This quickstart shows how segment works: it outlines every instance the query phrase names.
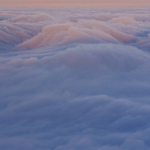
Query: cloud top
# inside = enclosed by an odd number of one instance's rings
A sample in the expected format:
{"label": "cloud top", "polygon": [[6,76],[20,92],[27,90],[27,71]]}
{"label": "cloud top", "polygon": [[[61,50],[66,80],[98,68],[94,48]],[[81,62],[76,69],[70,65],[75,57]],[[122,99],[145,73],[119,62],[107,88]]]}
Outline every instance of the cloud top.
{"label": "cloud top", "polygon": [[0,16],[0,114],[0,149],[6,150],[10,149],[15,150],[105,150],[150,150],[150,130],[150,101],[149,103],[150,95],[150,55],[149,51],[150,43],[150,22],[149,15],[150,10],[145,8],[123,9],[103,8],[95,9],[79,9],[81,8],[67,9],[54,8],[48,9],[39,8],[33,9],[25,8],[11,9],[1,9]]}

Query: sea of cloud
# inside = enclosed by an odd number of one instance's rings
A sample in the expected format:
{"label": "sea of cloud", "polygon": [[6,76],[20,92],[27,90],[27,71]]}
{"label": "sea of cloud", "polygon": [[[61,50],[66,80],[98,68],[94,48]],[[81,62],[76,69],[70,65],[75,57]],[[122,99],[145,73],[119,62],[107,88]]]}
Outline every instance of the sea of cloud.
{"label": "sea of cloud", "polygon": [[23,8],[21,9],[1,9],[0,12],[0,149],[5,150],[107,150],[150,150],[150,47],[150,9],[140,8],[125,9],[97,8],[84,9],[78,8],[70,9],[66,8],[32,9]]}

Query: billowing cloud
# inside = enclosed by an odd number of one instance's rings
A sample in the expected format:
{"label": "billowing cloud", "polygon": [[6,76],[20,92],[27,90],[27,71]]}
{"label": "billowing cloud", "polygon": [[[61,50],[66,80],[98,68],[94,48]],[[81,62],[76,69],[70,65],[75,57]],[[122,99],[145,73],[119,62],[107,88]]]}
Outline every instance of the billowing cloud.
{"label": "billowing cloud", "polygon": [[0,102],[0,149],[6,150],[10,149],[15,150],[83,150],[83,149],[90,150],[149,150],[150,132],[150,101],[149,103],[150,95],[150,56],[149,52],[150,40],[150,21],[148,17],[149,13],[148,9],[137,8],[125,10],[116,9],[30,9],[25,9],[9,9],[1,10],[0,21]]}
{"label": "billowing cloud", "polygon": [[[111,27],[104,23],[98,22],[100,21],[89,20],[88,22],[84,20],[79,20],[79,22],[78,23],[74,25],[68,24],[59,24],[49,25],[45,27],[42,29],[42,33],[40,33],[36,36],[29,40],[24,42],[17,46],[17,47],[25,49],[29,49],[37,47],[40,47],[49,44],[54,45],[63,44],[80,43],[86,42],[84,43],[97,42],[107,42],[118,43],[116,42],[128,43],[133,42],[134,38],[134,36],[130,34],[123,33]],[[82,27],[77,27],[80,26]]]}
{"label": "billowing cloud", "polygon": [[45,21],[49,19],[49,15],[42,13],[44,14],[40,13],[42,14],[30,15],[24,15],[16,17],[11,19],[12,22],[15,23],[21,22],[22,23],[36,23]]}

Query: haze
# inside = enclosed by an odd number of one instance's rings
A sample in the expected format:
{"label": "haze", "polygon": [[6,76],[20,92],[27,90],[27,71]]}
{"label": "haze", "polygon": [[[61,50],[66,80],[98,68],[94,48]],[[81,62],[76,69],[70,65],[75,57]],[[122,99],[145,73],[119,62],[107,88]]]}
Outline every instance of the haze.
{"label": "haze", "polygon": [[104,0],[75,0],[77,1],[71,0],[0,0],[0,6],[27,6],[31,7],[42,6],[62,6],[67,5],[74,6],[78,5],[79,6],[94,6],[92,5],[99,6],[129,6],[133,6],[150,5],[150,1],[148,0]]}

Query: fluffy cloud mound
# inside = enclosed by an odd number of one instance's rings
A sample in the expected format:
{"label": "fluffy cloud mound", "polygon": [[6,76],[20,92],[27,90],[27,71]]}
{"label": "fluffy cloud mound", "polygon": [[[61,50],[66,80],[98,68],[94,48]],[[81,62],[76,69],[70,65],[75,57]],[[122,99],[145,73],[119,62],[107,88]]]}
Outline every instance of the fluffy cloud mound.
{"label": "fluffy cloud mound", "polygon": [[36,23],[45,21],[49,19],[49,15],[48,14],[40,13],[41,14],[31,15],[21,15],[17,17],[12,18],[11,21],[11,22],[16,23],[20,22],[23,23]]}
{"label": "fluffy cloud mound", "polygon": [[80,20],[75,24],[59,24],[49,25],[45,27],[42,29],[42,33],[40,33],[36,36],[29,40],[24,42],[17,46],[17,47],[25,49],[32,49],[32,48],[44,46],[48,44],[53,45],[67,44],[76,43],[82,43],[101,42],[120,43],[118,42],[127,43],[133,42],[135,36],[121,32],[116,29],[109,26],[105,23],[99,21],[93,20],[86,21],[84,20]]}
{"label": "fluffy cloud mound", "polygon": [[149,121],[150,113],[150,66],[150,55],[149,51],[150,41],[149,29],[150,23],[149,16],[149,10],[135,9],[119,10],[107,9],[52,9],[25,9],[6,10],[1,10],[0,21],[0,92],[0,149],[6,150],[10,149],[15,150],[94,150],[150,150],[150,119]]}

